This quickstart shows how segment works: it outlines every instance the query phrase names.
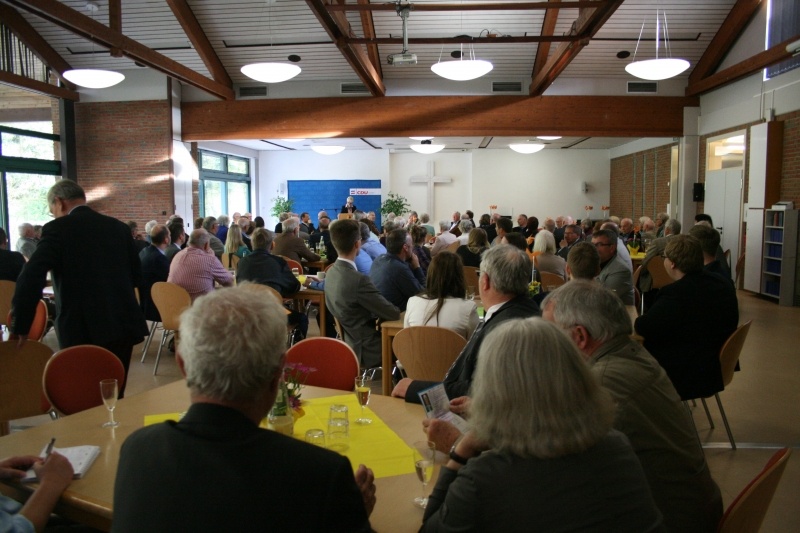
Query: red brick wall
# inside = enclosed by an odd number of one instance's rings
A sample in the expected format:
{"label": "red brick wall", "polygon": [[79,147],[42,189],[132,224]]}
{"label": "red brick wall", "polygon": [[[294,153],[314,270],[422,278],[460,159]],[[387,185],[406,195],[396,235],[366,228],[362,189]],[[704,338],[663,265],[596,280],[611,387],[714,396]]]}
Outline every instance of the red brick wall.
{"label": "red brick wall", "polygon": [[610,160],[610,167],[610,214],[622,217],[629,217],[635,220],[642,216],[654,217],[657,213],[666,211],[670,195],[671,155],[672,145],[667,145]]}
{"label": "red brick wall", "polygon": [[124,221],[135,220],[142,232],[146,222],[152,219],[164,222],[174,209],[170,154],[171,143],[170,110],[167,101],[136,101],[128,102],[79,103],[75,106],[77,153],[77,174],[79,182],[85,190],[90,204],[96,210]]}
{"label": "red brick wall", "polygon": [[786,115],[777,116],[777,120],[784,122],[783,160],[780,200],[785,201],[793,201],[796,209],[800,207],[800,110]]}

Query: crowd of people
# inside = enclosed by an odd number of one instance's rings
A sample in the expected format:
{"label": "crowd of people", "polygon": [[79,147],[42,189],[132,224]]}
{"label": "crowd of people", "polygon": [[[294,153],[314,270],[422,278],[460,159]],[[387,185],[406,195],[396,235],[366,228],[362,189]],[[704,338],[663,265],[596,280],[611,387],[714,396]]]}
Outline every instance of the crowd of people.
{"label": "crowd of people", "polygon": [[[192,406],[182,420],[139,429],[122,445],[114,497],[114,530],[221,529],[249,530],[257,523],[280,529],[366,531],[376,498],[373,472],[362,464],[355,470],[337,454],[257,427],[276,398],[285,358],[287,313],[276,300],[247,289],[248,282],[270,286],[286,298],[301,289],[285,258],[300,262],[319,262],[323,248],[331,265],[322,277],[309,276],[303,283],[323,292],[329,314],[337,319],[343,340],[353,348],[363,370],[381,367],[381,337],[375,321],[404,319],[404,326],[428,325],[452,329],[468,341],[442,381],[453,411],[468,419],[465,434],[441,419],[424,420],[421,430],[448,456],[423,518],[422,531],[553,530],[714,531],[722,513],[722,500],[682,400],[709,396],[722,389],[719,349],[738,324],[737,296],[726,265],[719,260],[719,234],[704,214],[686,235],[679,223],[663,214],[634,222],[629,218],[592,221],[518,215],[516,225],[506,216],[455,212],[435,229],[428,214],[388,215],[381,228],[349,198],[341,211],[353,216],[335,221],[320,211],[315,228],[308,213],[282,213],[274,232],[249,213],[199,218],[188,235],[181,217],[147,223],[142,239],[135,223],[126,224],[91,210],[79,184],[61,179],[47,195],[54,219],[36,237],[36,227],[20,226],[19,254],[5,250],[8,236],[0,232],[2,276],[17,282],[10,332],[24,344],[48,270],[52,273],[57,305],[56,328],[60,347],[92,343],[110,349],[128,370],[132,348],[148,334],[146,320],[160,321],[149,290],[157,281],[169,281],[186,288],[194,303],[183,315],[176,361],[188,384]],[[0,500],[0,524],[42,525],[71,476],[58,453],[49,458],[19,457],[0,461],[0,477],[16,477],[33,465],[43,482],[24,508]],[[640,276],[635,286],[630,250],[646,249],[644,263],[660,260],[673,283],[654,291],[650,278]],[[435,382],[398,377],[391,395],[412,403]],[[478,268],[477,295],[486,314],[479,319],[464,276],[464,265]],[[560,288],[532,295],[531,284],[547,272],[566,281]],[[223,488],[212,496],[190,482],[198,470]],[[645,313],[631,321],[636,291],[645,296]],[[295,310],[288,322],[307,334],[307,317]],[[251,514],[266,502],[276,502],[281,513]],[[89,231],[103,234],[103,247],[82,238]],[[241,258],[235,270],[221,260],[233,256]],[[305,502],[315,501],[319,512],[307,513]]]}

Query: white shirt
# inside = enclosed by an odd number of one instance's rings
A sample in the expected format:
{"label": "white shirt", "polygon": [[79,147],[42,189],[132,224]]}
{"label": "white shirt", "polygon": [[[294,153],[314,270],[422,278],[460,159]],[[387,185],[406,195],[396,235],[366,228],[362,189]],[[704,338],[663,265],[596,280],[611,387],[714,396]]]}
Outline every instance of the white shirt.
{"label": "white shirt", "polygon": [[435,315],[426,323],[425,318],[436,308],[437,300],[431,300],[415,295],[408,300],[404,321],[404,327],[415,326],[433,326],[451,329],[468,340],[479,324],[476,303],[460,298],[446,298],[437,318]]}
{"label": "white shirt", "polygon": [[435,241],[431,250],[431,255],[434,256],[446,248],[453,243],[457,241],[457,237],[451,233],[447,232],[444,232],[436,237]]}

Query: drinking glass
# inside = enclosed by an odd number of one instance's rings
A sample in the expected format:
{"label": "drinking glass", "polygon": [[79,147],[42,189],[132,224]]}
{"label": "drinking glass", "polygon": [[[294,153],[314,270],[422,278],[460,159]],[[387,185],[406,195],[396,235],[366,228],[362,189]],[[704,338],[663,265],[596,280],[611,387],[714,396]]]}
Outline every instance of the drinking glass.
{"label": "drinking glass", "polygon": [[372,423],[372,419],[368,418],[365,414],[364,408],[369,402],[371,390],[371,379],[363,375],[355,378],[355,393],[361,407],[361,417],[356,420],[356,424],[366,425]]}
{"label": "drinking glass", "polygon": [[305,442],[316,445],[321,447],[325,447],[325,434],[324,430],[320,429],[308,429],[305,434]]}
{"label": "drinking glass", "polygon": [[435,460],[435,444],[430,441],[416,441],[413,445],[413,455],[415,470],[418,478],[423,485],[422,496],[414,498],[414,504],[422,508],[426,508],[428,502],[427,491],[427,486],[433,475]]}
{"label": "drinking glass", "polygon": [[300,272],[298,268],[292,268],[291,271],[294,276],[297,277],[299,276]]}
{"label": "drinking glass", "polygon": [[106,379],[101,381],[100,382],[100,389],[103,402],[108,410],[110,417],[109,421],[103,424],[102,427],[116,427],[120,424],[114,420],[113,412],[115,408],[118,396],[118,379]]}
{"label": "drinking glass", "polygon": [[328,448],[334,451],[343,452],[349,448],[349,415],[347,406],[335,404],[330,406],[328,429]]}

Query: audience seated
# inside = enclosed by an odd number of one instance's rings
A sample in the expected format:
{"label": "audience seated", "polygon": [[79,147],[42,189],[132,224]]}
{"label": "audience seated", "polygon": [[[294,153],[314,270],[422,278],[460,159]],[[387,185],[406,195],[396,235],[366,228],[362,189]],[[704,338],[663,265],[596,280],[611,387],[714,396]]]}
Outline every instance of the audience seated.
{"label": "audience seated", "polygon": [[171,263],[174,257],[182,248],[186,240],[186,236],[184,227],[182,223],[174,220],[169,223],[168,227],[170,232],[170,239],[171,243],[167,247],[164,252],[166,257]]}
{"label": "audience seated", "polygon": [[547,230],[540,230],[537,234],[534,241],[533,248],[534,259],[533,260],[534,268],[539,272],[548,272],[556,274],[566,279],[566,262],[563,258],[556,255],[556,248],[553,234]]}
{"label": "audience seated", "polygon": [[425,228],[427,233],[429,237],[433,237],[435,234],[435,230],[433,226],[429,224],[430,218],[429,213],[423,213],[420,217],[420,225]]}
{"label": "audience seated", "polygon": [[440,229],[440,233],[436,236],[431,249],[431,256],[434,257],[441,251],[445,250],[452,244],[457,241],[457,236],[450,232],[448,228],[450,227],[448,221],[440,221],[439,225]]}
{"label": "audience seated", "polygon": [[139,252],[142,270],[142,280],[139,289],[139,296],[140,304],[146,320],[160,322],[161,318],[158,310],[152,300],[151,289],[154,283],[167,281],[169,275],[170,263],[164,252],[170,244],[170,234],[166,225],[157,224],[151,231],[151,245]]}
{"label": "audience seated", "polygon": [[[283,232],[274,239],[273,253],[299,262],[303,259],[313,262],[320,260],[320,256],[315,253],[308,248],[302,238],[299,237],[299,219],[295,217],[289,217],[283,223]],[[322,220],[319,225],[322,226]]]}
{"label": "audience seated", "polygon": [[495,228],[497,236],[491,242],[490,246],[493,247],[502,243],[502,238],[507,234],[512,232],[513,225],[510,219],[497,216],[495,223]]}
{"label": "audience seated", "polygon": [[[249,254],[250,250],[244,243],[242,236],[242,232],[241,227],[238,225],[231,226],[226,233],[225,252],[238,257],[242,258]],[[227,267],[229,265],[223,265]]]}
{"label": "audience seated", "polygon": [[485,230],[481,228],[475,228],[470,232],[470,236],[467,244],[459,247],[456,251],[457,255],[461,258],[464,265],[479,268],[481,260],[481,254],[488,249],[489,244]]}
{"label": "audience seated", "polygon": [[574,224],[569,224],[563,228],[563,240],[557,242],[560,242],[560,247],[557,253],[558,256],[566,260],[571,249],[576,243],[583,241],[583,233],[580,227]]}
{"label": "audience seated", "polygon": [[702,224],[698,224],[689,229],[689,235],[697,238],[700,243],[703,254],[704,270],[717,275],[733,283],[723,253],[723,260],[718,259],[717,252],[720,248],[720,233],[715,229]]}
{"label": "audience seated", "polygon": [[677,235],[669,239],[664,252],[664,264],[668,274],[676,281],[660,289],[658,296],[649,311],[635,320],[635,331],[644,338],[644,346],[664,368],[682,399],[690,399],[710,396],[722,390],[723,386],[719,355],[721,347],[738,325],[738,306],[735,290],[729,282],[716,275],[703,271],[703,255],[699,241],[690,235]]}
{"label": "audience seated", "polygon": [[662,254],[670,237],[681,233],[681,225],[679,221],[675,219],[669,219],[664,227],[664,235],[652,241],[645,251],[645,257],[641,264],[641,269],[638,281],[638,287],[644,300],[644,309],[647,311],[658,294],[658,289],[652,289],[652,278],[647,268],[648,264],[654,260],[659,261],[663,260]]}
{"label": "audience seated", "polygon": [[[53,451],[47,459],[36,456],[17,456],[0,460],[0,479],[11,479],[20,480],[24,478],[28,469],[33,468],[39,481],[38,486],[28,497],[27,501],[24,505],[0,494],[0,531],[12,533],[17,532],[45,531],[52,513],[64,490],[71,484],[74,473],[69,459]],[[57,523],[52,531],[82,531],[82,529]]]}
{"label": "audience seated", "polygon": [[337,254],[335,248],[331,242],[329,228],[332,221],[327,217],[323,217],[319,219],[319,228],[308,238],[309,244],[312,248],[319,249],[320,243],[324,243],[327,258],[329,262],[334,262],[337,258]]}
{"label": "audience seated", "polygon": [[209,245],[214,254],[219,259],[225,251],[224,243],[215,235],[219,227],[215,217],[209,216],[203,219],[202,227],[205,229],[209,237]]}
{"label": "audience seated", "polygon": [[16,244],[16,248],[28,261],[36,248],[37,242],[35,238],[35,231],[33,226],[29,223],[23,223],[18,226],[19,238]]}
{"label": "audience seated", "polygon": [[612,399],[591,374],[576,348],[558,328],[539,319],[506,321],[490,334],[481,348],[474,384],[474,398],[470,407],[470,432],[455,445],[431,495],[420,531],[662,531],[661,517],[654,502],[641,467],[627,439],[612,427],[614,408]]}
{"label": "audience seated", "polygon": [[466,339],[470,338],[479,323],[475,302],[464,299],[467,288],[463,272],[463,263],[456,254],[449,252],[442,252],[433,259],[430,266],[424,292],[418,296],[414,296],[409,299],[404,319],[404,327],[415,326],[435,326],[451,329]]}
{"label": "audience seated", "polygon": [[193,301],[198,297],[213,291],[215,287],[215,282],[225,287],[233,285],[233,278],[231,274],[215,256],[210,247],[210,236],[205,229],[194,229],[190,236],[188,247],[175,255],[170,265],[168,281],[181,286],[186,289]]}
{"label": "audience seated", "polygon": [[25,264],[25,257],[20,253],[7,250],[8,240],[5,230],[0,227],[0,279],[17,282],[16,281]]}
{"label": "audience seated", "polygon": [[427,276],[427,272],[432,259],[430,250],[425,245],[428,238],[428,233],[424,226],[420,225],[413,225],[409,231],[412,237],[413,247],[412,251],[419,261],[420,267],[425,275]]}
{"label": "audience seated", "polygon": [[581,242],[574,245],[569,255],[565,269],[569,280],[580,279],[591,280],[595,280],[600,272],[600,256],[595,246],[588,242]]}
{"label": "audience seated", "polygon": [[461,245],[468,244],[469,234],[474,228],[474,224],[469,218],[463,219],[463,217],[459,224],[459,230],[461,234],[456,238]]}
{"label": "audience seated", "polygon": [[591,240],[597,249],[601,262],[601,270],[598,279],[605,287],[615,292],[625,305],[634,305],[634,296],[632,274],[618,254],[617,249],[619,240],[615,231],[611,229],[605,229],[594,233]]}
{"label": "audience seated", "polygon": [[[281,306],[272,299],[239,287],[206,295],[181,316],[182,340],[175,358],[186,379],[192,406],[179,422],[169,421],[139,429],[128,437],[121,448],[114,492],[114,531],[246,531],[256,529],[283,531],[370,531],[368,516],[375,503],[374,475],[362,464],[355,474],[346,456],[258,427],[275,400],[283,371],[285,344],[284,312]],[[314,502],[314,512],[309,512],[309,502]]]}
{"label": "audience seated", "polygon": [[422,291],[426,281],[417,257],[412,251],[413,245],[411,237],[405,229],[396,229],[387,235],[386,243],[387,253],[374,260],[369,275],[375,286],[386,299],[403,312],[406,308],[408,299]]}
{"label": "audience seated", "polygon": [[218,228],[216,234],[217,238],[223,243],[227,243],[227,236],[229,228],[229,224],[230,220],[228,216],[224,214],[217,216]]}
{"label": "audience seated", "polygon": [[504,234],[500,239],[500,244],[507,244],[515,247],[523,251],[527,252],[527,243],[525,238],[522,233],[514,232],[513,231]]}
{"label": "audience seated", "polygon": [[598,223],[600,227],[597,229],[612,229],[617,235],[618,240],[617,247],[617,254],[624,262],[631,273],[633,273],[633,268],[631,256],[626,244],[620,236],[619,226],[614,222],[609,219]]}

